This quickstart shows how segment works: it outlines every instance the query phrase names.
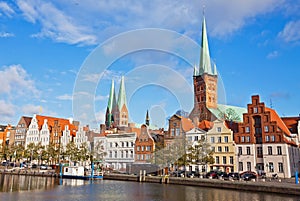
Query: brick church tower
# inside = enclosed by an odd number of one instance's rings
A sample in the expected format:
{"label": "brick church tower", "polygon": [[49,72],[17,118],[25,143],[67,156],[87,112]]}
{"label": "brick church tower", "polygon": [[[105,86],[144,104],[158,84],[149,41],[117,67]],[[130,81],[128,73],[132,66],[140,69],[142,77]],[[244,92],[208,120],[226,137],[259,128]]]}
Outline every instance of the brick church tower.
{"label": "brick church tower", "polygon": [[210,58],[208,42],[207,35],[205,18],[203,18],[202,27],[202,36],[200,58],[200,63],[198,67],[196,65],[194,68],[193,85],[194,83],[194,107],[191,113],[190,112],[190,117],[196,125],[200,121],[205,120],[212,121],[216,118],[209,109],[218,109],[218,102],[217,87],[218,77],[216,67],[215,65],[212,65]]}

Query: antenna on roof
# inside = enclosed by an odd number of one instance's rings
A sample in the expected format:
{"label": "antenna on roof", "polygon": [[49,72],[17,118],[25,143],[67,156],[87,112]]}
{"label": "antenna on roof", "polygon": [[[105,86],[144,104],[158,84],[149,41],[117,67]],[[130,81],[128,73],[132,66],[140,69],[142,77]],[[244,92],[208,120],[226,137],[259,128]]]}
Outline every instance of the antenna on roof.
{"label": "antenna on roof", "polygon": [[273,109],[273,106],[272,99],[270,99],[270,108]]}

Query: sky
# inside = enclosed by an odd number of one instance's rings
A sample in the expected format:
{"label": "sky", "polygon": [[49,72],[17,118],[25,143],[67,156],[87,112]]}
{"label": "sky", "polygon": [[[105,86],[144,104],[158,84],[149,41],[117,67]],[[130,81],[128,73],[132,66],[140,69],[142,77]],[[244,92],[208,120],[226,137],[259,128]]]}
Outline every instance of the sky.
{"label": "sky", "polygon": [[166,127],[168,118],[180,109],[190,112],[193,105],[193,91],[192,84],[193,66],[199,63],[201,28],[204,13],[206,21],[211,60],[216,64],[219,76],[219,102],[242,107],[246,107],[251,100],[251,95],[259,94],[263,102],[277,111],[280,116],[298,116],[300,112],[300,0],[229,0],[191,1],[161,0],[143,1],[125,0],[121,1],[95,0],[0,0],[0,78],[2,87],[0,87],[0,124],[17,124],[21,116],[30,116],[37,114],[80,120],[83,125],[87,124],[96,129],[104,120],[111,83],[114,79],[117,95],[121,76],[125,76],[125,83],[127,94],[127,101],[131,122],[144,123],[146,111],[149,110],[152,124],[161,127]]}

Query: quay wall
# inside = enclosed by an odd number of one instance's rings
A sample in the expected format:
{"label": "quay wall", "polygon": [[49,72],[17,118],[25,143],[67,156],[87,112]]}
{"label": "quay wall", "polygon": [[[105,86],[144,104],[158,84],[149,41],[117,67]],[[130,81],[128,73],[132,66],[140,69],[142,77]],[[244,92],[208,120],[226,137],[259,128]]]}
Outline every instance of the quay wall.
{"label": "quay wall", "polygon": [[166,184],[181,185],[194,186],[214,188],[244,191],[262,192],[269,193],[274,193],[290,195],[300,195],[300,186],[292,183],[275,181],[274,182],[252,181],[227,181],[215,179],[192,178],[170,177],[149,176],[141,177],[135,175],[115,174],[108,174],[104,175],[104,179],[111,180],[133,181],[142,182],[157,183]]}

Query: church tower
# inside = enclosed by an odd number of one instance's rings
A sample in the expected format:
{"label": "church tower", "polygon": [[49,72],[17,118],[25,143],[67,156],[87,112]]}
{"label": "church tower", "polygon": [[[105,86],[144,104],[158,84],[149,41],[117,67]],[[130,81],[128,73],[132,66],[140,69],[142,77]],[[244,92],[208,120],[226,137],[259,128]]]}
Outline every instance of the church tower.
{"label": "church tower", "polygon": [[128,111],[126,97],[125,85],[124,80],[124,76],[121,77],[120,89],[119,87],[118,101],[117,103],[119,111],[118,117],[118,126],[121,127],[127,127],[128,125]]}
{"label": "church tower", "polygon": [[115,126],[118,122],[118,110],[116,100],[114,84],[114,80],[112,80],[110,92],[109,96],[108,103],[106,111],[105,121],[106,129],[109,129],[115,127]]}
{"label": "church tower", "polygon": [[218,106],[217,101],[218,97],[217,96],[217,87],[218,77],[216,68],[215,64],[212,68],[212,64],[210,58],[209,48],[207,36],[206,25],[205,17],[203,17],[202,28],[202,39],[201,43],[200,62],[199,67],[194,66],[194,74],[193,78],[194,90],[194,107],[190,115],[190,117],[197,126],[197,122],[204,120],[208,120],[210,121],[214,120],[212,115],[209,109],[217,109]]}
{"label": "church tower", "polygon": [[150,124],[150,120],[148,110],[147,111],[145,121],[145,123],[148,127]]}

